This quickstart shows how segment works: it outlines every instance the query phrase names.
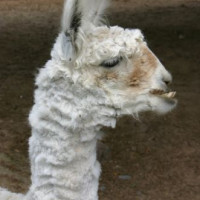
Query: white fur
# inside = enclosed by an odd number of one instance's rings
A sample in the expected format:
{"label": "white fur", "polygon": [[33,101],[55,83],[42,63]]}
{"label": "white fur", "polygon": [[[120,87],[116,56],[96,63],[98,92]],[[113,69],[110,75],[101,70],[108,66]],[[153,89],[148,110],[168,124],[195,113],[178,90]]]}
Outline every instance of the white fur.
{"label": "white fur", "polygon": [[0,188],[0,200],[24,200],[24,195],[20,194],[13,193],[9,191],[6,189]]}
{"label": "white fur", "polygon": [[[36,79],[35,101],[29,117],[30,124],[32,128],[32,135],[29,141],[29,151],[32,175],[31,178],[32,183],[29,190],[25,196],[18,194],[10,193],[4,190],[0,190],[0,200],[94,200],[99,199],[97,194],[99,178],[101,171],[100,165],[96,158],[96,150],[97,140],[102,138],[101,128],[104,126],[111,127],[115,127],[117,117],[125,114],[136,115],[140,112],[149,110],[161,113],[166,113],[174,107],[175,103],[170,104],[169,102],[155,96],[149,95],[149,90],[158,88],[165,89],[166,86],[164,81],[171,81],[171,76],[165,69],[156,57],[151,52],[150,55],[154,61],[153,71],[141,82],[140,87],[132,87],[128,85],[130,74],[135,70],[134,60],[140,60],[141,57],[147,58],[146,63],[148,63],[148,58],[144,53],[144,47],[149,51],[142,34],[140,30],[130,30],[121,28],[117,26],[113,27],[99,26],[100,22],[100,16],[103,12],[106,6],[106,1],[96,0],[81,0],[77,2],[78,8],[76,9],[82,13],[81,24],[76,35],[70,24],[72,19],[75,8],[75,0],[68,0],[65,5],[62,23],[62,31],[59,35],[55,43],[51,53],[52,58],[40,71]],[[115,68],[107,69],[100,65],[103,61],[120,56],[124,58]]]}

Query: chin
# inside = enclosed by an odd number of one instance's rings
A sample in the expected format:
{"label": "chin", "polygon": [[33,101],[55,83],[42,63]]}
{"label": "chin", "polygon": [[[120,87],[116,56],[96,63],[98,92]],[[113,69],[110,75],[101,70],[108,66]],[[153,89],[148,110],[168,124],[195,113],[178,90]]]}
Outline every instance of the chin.
{"label": "chin", "polygon": [[119,100],[118,102],[121,102],[121,105],[117,104],[116,108],[117,112],[117,116],[130,115],[135,116],[137,117],[139,113],[150,112],[148,111],[153,112],[157,114],[165,114],[171,111],[175,108],[177,104],[177,100],[173,97],[175,97],[175,92],[169,92],[169,93],[155,94],[149,93],[142,95],[139,96],[131,101],[129,100],[131,99],[126,99],[126,101]]}
{"label": "chin", "polygon": [[169,98],[161,97],[154,96],[150,98],[150,104],[153,112],[157,113],[158,114],[165,114],[171,111],[175,108],[177,104],[177,100],[173,98]]}

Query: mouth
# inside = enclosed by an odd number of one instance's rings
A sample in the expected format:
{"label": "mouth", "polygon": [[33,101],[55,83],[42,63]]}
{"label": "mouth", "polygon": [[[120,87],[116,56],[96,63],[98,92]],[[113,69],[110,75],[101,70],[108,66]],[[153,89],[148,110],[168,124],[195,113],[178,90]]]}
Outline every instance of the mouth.
{"label": "mouth", "polygon": [[175,91],[166,92],[166,91],[159,89],[154,89],[150,91],[150,94],[160,97],[171,100],[175,99],[176,93]]}

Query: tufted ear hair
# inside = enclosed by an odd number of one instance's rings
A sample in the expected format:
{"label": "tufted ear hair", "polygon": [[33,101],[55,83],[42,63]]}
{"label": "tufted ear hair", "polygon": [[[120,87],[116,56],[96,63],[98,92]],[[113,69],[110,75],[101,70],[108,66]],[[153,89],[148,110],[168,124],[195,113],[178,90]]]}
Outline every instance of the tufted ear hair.
{"label": "tufted ear hair", "polygon": [[65,0],[65,2],[62,19],[62,31],[65,33],[66,37],[71,37],[71,38],[73,41],[76,37],[78,30],[81,25],[81,20],[82,14],[80,8],[79,1],[81,0]]}
{"label": "tufted ear hair", "polygon": [[102,16],[104,12],[104,11],[108,5],[109,0],[65,0],[65,2],[62,19],[62,42],[66,43],[62,45],[62,55],[68,60],[72,60],[72,59],[77,52],[76,43],[77,38],[79,34],[79,32],[83,32],[91,27],[91,25],[95,26],[99,26],[102,25]]}
{"label": "tufted ear hair", "polygon": [[103,21],[103,16],[104,12],[109,5],[110,0],[80,0],[80,5],[83,13],[82,24],[84,29],[84,27],[86,28],[88,24],[89,23],[94,24],[92,25],[98,26],[102,25]]}
{"label": "tufted ear hair", "polygon": [[63,9],[62,26],[62,30],[65,32],[73,31],[77,34],[79,27],[83,28],[89,24],[87,23],[90,23],[97,26],[101,24],[102,15],[103,15],[105,9],[107,8],[110,1],[108,0],[65,0],[64,11]]}
{"label": "tufted ear hair", "polygon": [[66,36],[71,38],[71,39],[73,43],[76,39],[80,28],[84,31],[84,29],[88,29],[90,24],[97,26],[101,25],[101,21],[102,17],[104,11],[108,5],[109,0],[65,0],[64,11],[63,9],[62,26],[62,30],[66,35]]}

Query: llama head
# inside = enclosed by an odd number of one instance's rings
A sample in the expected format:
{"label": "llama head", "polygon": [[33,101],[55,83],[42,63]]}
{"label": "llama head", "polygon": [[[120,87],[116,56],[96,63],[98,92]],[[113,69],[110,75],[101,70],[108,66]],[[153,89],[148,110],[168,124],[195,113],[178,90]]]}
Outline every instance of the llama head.
{"label": "llama head", "polygon": [[126,29],[116,26],[110,27],[106,26],[101,23],[101,16],[106,5],[107,0],[68,0],[65,5],[62,26],[62,32],[59,36],[52,52],[52,56],[62,61],[74,82],[80,82],[83,87],[101,91],[102,96],[104,96],[106,104],[115,108],[118,114],[136,114],[142,111],[154,111],[158,113],[165,113],[173,109],[176,105],[175,92],[169,92],[168,85],[172,80],[171,76],[158,59],[148,47],[140,30],[136,29]]}

